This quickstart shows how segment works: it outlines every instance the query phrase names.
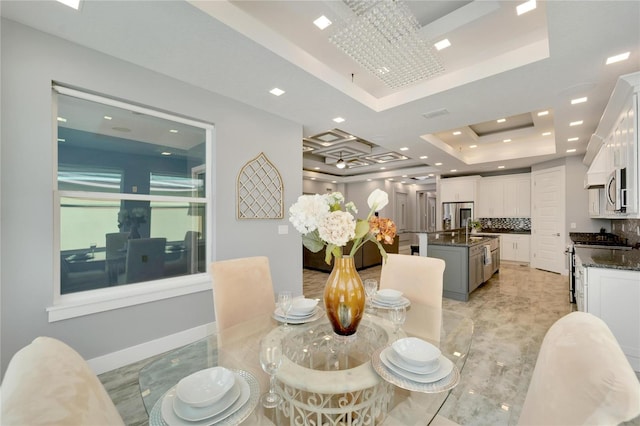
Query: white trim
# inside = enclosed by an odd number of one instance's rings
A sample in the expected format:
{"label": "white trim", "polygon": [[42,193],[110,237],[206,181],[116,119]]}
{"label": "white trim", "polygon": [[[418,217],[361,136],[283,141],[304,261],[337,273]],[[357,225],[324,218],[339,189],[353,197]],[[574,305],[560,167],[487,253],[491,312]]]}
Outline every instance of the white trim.
{"label": "white trim", "polygon": [[153,285],[149,286],[149,282],[113,287],[62,295],[57,299],[55,306],[46,307],[49,322],[54,322],[86,315],[180,296],[200,292],[212,290],[210,277],[205,273],[198,274],[153,281]]}
{"label": "white trim", "polygon": [[155,195],[122,193],[93,192],[85,191],[56,190],[60,197],[71,198],[89,199],[110,200],[134,200],[156,202],[169,202],[188,203],[195,202],[206,203],[208,199],[201,197],[191,197],[177,196]]}
{"label": "white trim", "polygon": [[54,84],[53,89],[58,93],[77,98],[107,105],[118,108],[149,115],[167,120],[205,129],[208,130],[213,130],[214,128],[213,124],[203,122],[178,116],[173,114],[164,113],[160,111],[143,107],[127,102],[123,102],[93,94],[72,89],[62,86]]}
{"label": "white trim", "polygon": [[196,341],[214,333],[216,329],[216,323],[212,322],[153,340],[91,359],[87,361],[89,365],[96,374],[101,374],[145,359],[167,351],[172,350]]}

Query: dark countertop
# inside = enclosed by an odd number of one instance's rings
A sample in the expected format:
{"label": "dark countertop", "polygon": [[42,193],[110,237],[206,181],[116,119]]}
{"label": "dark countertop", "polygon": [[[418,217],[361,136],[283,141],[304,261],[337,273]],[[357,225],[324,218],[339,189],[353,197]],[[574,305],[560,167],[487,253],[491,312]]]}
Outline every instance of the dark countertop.
{"label": "dark countertop", "polygon": [[433,235],[429,234],[428,245],[449,246],[454,246],[469,247],[478,245],[482,244],[486,244],[492,239],[499,238],[499,236],[483,236],[470,234],[468,243],[464,235],[452,237],[450,233],[444,232],[436,235],[438,235],[438,239]]}
{"label": "dark countertop", "polygon": [[590,267],[614,269],[640,271],[640,250],[635,249],[631,250],[624,250],[605,248],[582,248],[575,245],[575,250],[576,254],[580,259],[585,267]]}
{"label": "dark countertop", "polygon": [[517,234],[530,235],[532,231],[528,230],[522,230],[500,229],[494,229],[496,228],[488,230],[482,229],[484,230],[479,231],[479,233],[484,234]]}

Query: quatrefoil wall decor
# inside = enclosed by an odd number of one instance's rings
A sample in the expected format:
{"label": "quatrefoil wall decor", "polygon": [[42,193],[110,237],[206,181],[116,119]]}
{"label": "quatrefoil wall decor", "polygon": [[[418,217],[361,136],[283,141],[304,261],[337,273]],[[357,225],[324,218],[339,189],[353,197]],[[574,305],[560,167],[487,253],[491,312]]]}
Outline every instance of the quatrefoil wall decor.
{"label": "quatrefoil wall decor", "polygon": [[284,188],[281,176],[278,170],[268,159],[264,153],[260,153],[257,157],[246,163],[240,170],[237,181],[237,219],[282,219],[284,210],[283,205]]}

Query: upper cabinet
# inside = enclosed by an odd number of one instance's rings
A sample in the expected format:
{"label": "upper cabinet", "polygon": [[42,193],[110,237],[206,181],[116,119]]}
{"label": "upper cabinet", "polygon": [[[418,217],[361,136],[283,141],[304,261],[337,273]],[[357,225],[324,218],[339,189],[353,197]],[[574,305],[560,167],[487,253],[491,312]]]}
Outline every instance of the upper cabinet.
{"label": "upper cabinet", "polygon": [[471,177],[452,178],[442,179],[440,182],[440,202],[475,202],[476,200],[478,176],[469,176]]}
{"label": "upper cabinet", "polygon": [[597,150],[585,178],[585,188],[604,187],[605,195],[609,189],[609,176],[615,169],[625,169],[625,187],[617,195],[625,204],[625,212],[615,212],[607,208],[609,203],[605,201],[605,206],[599,206],[603,216],[609,218],[640,218],[640,200],[638,171],[640,167],[640,160],[638,152],[638,107],[640,88],[640,71],[620,77],[609,100],[599,124],[588,146],[584,161],[588,164],[587,160]]}
{"label": "upper cabinet", "polygon": [[477,204],[476,217],[485,218],[505,218],[514,217],[523,218],[530,217],[531,213],[531,181],[529,172],[521,174],[482,178],[478,184],[478,200]]}

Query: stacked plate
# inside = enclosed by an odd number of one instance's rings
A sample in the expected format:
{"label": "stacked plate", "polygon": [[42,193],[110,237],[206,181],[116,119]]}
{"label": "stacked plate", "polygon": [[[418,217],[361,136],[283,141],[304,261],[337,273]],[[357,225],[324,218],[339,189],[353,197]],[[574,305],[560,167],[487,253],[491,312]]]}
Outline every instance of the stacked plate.
{"label": "stacked plate", "polygon": [[215,367],[202,370],[184,378],[163,397],[161,411],[163,420],[169,425],[213,425],[227,419],[242,409],[250,399],[251,391],[249,384],[241,375],[223,367]]}
{"label": "stacked plate", "polygon": [[286,316],[286,321],[285,320],[285,314],[279,306],[274,312],[273,317],[278,321],[282,322],[287,322],[289,324],[300,324],[314,321],[322,317],[323,311],[318,305],[318,300],[300,297],[298,297],[292,300],[292,308]]}
{"label": "stacked plate", "polygon": [[386,308],[388,309],[396,307],[405,306],[405,307],[410,305],[410,300],[404,297],[402,292],[397,290],[391,289],[382,289],[377,292],[372,301],[372,305],[379,308]]}
{"label": "stacked plate", "polygon": [[451,372],[453,368],[453,364],[449,359],[442,355],[440,350],[430,343],[418,338],[413,337],[409,337],[398,340],[391,345],[380,352],[380,359],[390,372],[403,378],[419,383],[432,383],[440,380],[448,376]]}

